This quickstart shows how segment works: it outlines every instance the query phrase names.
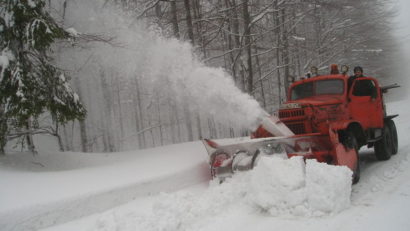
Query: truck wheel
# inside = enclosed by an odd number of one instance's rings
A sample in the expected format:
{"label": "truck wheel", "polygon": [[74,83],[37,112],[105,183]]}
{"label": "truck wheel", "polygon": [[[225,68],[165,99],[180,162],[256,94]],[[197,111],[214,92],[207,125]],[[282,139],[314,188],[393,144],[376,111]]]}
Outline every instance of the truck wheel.
{"label": "truck wheel", "polygon": [[381,139],[375,142],[374,149],[376,158],[379,160],[386,160],[390,159],[392,152],[392,138],[390,130],[386,125],[383,130],[384,133]]}
{"label": "truck wheel", "polygon": [[347,148],[350,149],[354,148],[357,152],[358,148],[358,143],[356,138],[353,132],[351,131],[346,131],[345,135],[342,140],[342,144]]}
{"label": "truck wheel", "polygon": [[387,120],[386,123],[386,125],[389,129],[391,134],[392,144],[392,155],[393,155],[397,154],[398,150],[398,139],[397,130],[395,124],[393,120]]}

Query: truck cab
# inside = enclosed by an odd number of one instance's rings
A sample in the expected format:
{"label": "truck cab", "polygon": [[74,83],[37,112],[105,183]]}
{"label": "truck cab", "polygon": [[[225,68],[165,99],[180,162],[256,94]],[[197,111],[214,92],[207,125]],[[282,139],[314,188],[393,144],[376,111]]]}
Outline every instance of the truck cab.
{"label": "truck cab", "polygon": [[[371,77],[360,77],[350,81],[347,75],[339,73],[336,65],[332,65],[332,74],[305,78],[295,82],[289,87],[287,101],[283,103],[278,111],[273,115],[263,118],[257,130],[251,134],[251,138],[264,138],[234,144],[220,145],[213,141],[205,139],[203,142],[208,153],[212,177],[218,177],[221,181],[236,172],[250,170],[256,165],[260,156],[271,156],[275,154],[286,154],[289,158],[297,156],[307,159],[315,159],[319,162],[341,166],[345,166],[352,170],[352,184],[357,183],[360,178],[360,156],[358,151],[361,146],[367,145],[374,148],[376,158],[380,160],[386,160],[398,152],[397,133],[393,118],[398,115],[387,115],[383,99],[383,95],[388,89],[400,87],[396,84],[381,87],[376,79]],[[274,133],[278,137],[272,137]]]}
{"label": "truck cab", "polygon": [[[277,114],[280,120],[296,135],[317,133],[315,134],[329,135],[330,132],[336,132],[339,141],[348,147],[353,147],[358,150],[362,146],[366,145],[370,147],[375,147],[375,155],[380,160],[385,160],[389,159],[391,155],[397,153],[397,133],[395,125],[392,119],[398,115],[387,115],[385,105],[383,99],[383,94],[389,88],[382,88],[376,79],[371,77],[364,77],[356,78],[349,87],[348,82],[349,77],[343,74],[331,74],[302,79],[291,84],[288,90],[288,98],[286,102],[282,104]],[[272,135],[260,128],[252,134],[254,138],[266,137]]]}

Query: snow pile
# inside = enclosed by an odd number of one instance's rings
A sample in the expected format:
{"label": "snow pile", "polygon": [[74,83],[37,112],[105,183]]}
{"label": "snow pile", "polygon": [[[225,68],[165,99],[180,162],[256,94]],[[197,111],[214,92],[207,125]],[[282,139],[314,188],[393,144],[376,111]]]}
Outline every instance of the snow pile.
{"label": "snow pile", "polygon": [[96,230],[105,229],[109,227],[124,230],[197,230],[221,221],[232,214],[244,211],[249,214],[260,213],[267,213],[272,216],[293,217],[315,217],[338,213],[350,206],[351,182],[352,172],[346,167],[335,166],[319,163],[315,160],[308,160],[305,165],[303,159],[299,157],[284,159],[280,157],[262,157],[258,165],[254,170],[237,174],[222,184],[212,180],[210,187],[202,194],[185,191],[170,194],[164,193],[157,197],[147,214],[128,213],[125,218],[114,219],[117,215],[111,212],[102,215],[95,224]]}
{"label": "snow pile", "polygon": [[284,215],[291,216],[320,216],[328,214],[337,213],[345,209],[350,205],[351,184],[351,178],[352,174],[351,170],[343,166],[333,166],[322,163],[319,163],[315,160],[307,160],[305,165],[302,157],[294,157],[290,159],[272,158],[263,158],[251,174],[251,180],[248,195],[251,201],[256,205],[274,216]]}
{"label": "snow pile", "polygon": [[246,195],[246,189],[249,182],[249,174],[239,174],[234,178],[220,185],[217,181],[212,181],[210,187],[202,194],[193,193],[186,191],[182,191],[171,194],[164,193],[159,196],[153,204],[151,213],[140,216],[135,216],[136,220],[130,222],[141,224],[141,230],[167,230],[171,231],[184,230],[199,230],[214,222],[216,218],[222,218],[226,214],[231,214],[236,210],[241,211],[243,207],[247,208],[245,197]]}
{"label": "snow pile", "polygon": [[319,163],[315,160],[307,160],[306,171],[306,184],[308,199],[308,203],[310,207],[311,211],[315,211],[319,216],[322,213],[326,213],[339,212],[347,208],[350,204],[351,185],[352,171],[345,166],[333,166],[322,163]]}
{"label": "snow pile", "polygon": [[283,214],[299,214],[299,210],[305,214],[306,214],[306,206],[303,202],[307,202],[306,197],[305,169],[303,159],[299,158],[284,159],[280,158],[267,158],[266,157],[259,161],[258,165],[251,174],[251,178],[249,192],[251,201],[260,208],[274,216],[277,216]]}

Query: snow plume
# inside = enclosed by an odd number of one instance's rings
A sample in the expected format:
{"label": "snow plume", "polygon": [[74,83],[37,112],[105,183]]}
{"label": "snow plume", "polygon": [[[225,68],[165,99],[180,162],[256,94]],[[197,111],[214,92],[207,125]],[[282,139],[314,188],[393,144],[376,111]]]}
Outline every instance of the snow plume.
{"label": "snow plume", "polygon": [[[202,63],[194,53],[192,47],[189,43],[170,38],[163,38],[160,28],[140,22],[136,22],[115,7],[103,6],[105,1],[94,0],[90,1],[70,1],[68,6],[76,10],[67,10],[67,17],[69,21],[65,23],[72,28],[66,30],[86,33],[103,34],[115,37],[111,42],[114,46],[107,44],[92,44],[84,53],[83,57],[70,58],[71,63],[77,62],[75,69],[82,69],[84,74],[88,67],[90,73],[102,68],[122,78],[117,81],[133,81],[138,78],[140,86],[153,98],[157,97],[163,99],[171,98],[181,105],[188,104],[191,111],[207,117],[213,116],[216,121],[239,128],[254,129],[267,113],[262,109],[257,101],[237,88],[231,76],[222,69],[209,67]],[[88,15],[87,19],[82,15]]]}
{"label": "snow plume", "polygon": [[[215,181],[211,181],[211,186],[201,194],[188,191],[182,191],[174,193],[164,193],[157,197],[150,209],[146,210],[144,214],[128,213],[126,218],[114,219],[115,211],[101,215],[95,225],[97,230],[104,229],[110,226],[110,229],[159,231],[164,230],[170,231],[185,230],[220,230],[220,226],[225,227],[226,223],[239,216],[248,217],[254,214],[263,213],[273,217],[297,218],[308,217],[318,217],[336,214],[350,206],[351,184],[352,172],[346,167],[329,165],[312,160],[307,160],[306,165],[301,157],[295,157],[288,159],[281,157],[262,157],[253,171],[238,173],[221,184]],[[231,224],[233,229],[234,225],[241,225],[237,220]]]}
{"label": "snow plume", "polygon": [[157,37],[155,41],[151,40],[149,46],[152,46],[146,54],[145,61],[151,67],[144,71],[144,75],[151,76],[152,83],[165,91],[169,91],[177,98],[181,101],[186,102],[203,115],[211,115],[219,121],[225,122],[229,121],[244,128],[253,129],[260,123],[262,118],[268,115],[260,106],[257,101],[247,94],[241,92],[236,86],[230,75],[220,68],[207,67],[196,58],[193,52],[190,44],[173,39],[168,39]]}

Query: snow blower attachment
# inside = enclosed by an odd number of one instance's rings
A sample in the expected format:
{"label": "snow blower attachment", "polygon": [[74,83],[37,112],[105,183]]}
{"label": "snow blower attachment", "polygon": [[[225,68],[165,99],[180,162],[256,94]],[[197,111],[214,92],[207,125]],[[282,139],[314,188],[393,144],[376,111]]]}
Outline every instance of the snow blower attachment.
{"label": "snow blower attachment", "polygon": [[295,135],[284,123],[274,116],[262,118],[260,127],[262,128],[270,134],[282,137],[280,141],[276,138],[272,138],[259,140],[255,140],[240,144],[226,145],[220,145],[213,141],[208,139],[204,139],[203,142],[210,157],[211,173],[213,177],[225,178],[226,177],[237,171],[249,170],[254,166],[257,156],[261,153],[273,154],[274,153],[282,152],[282,147],[286,146],[291,147],[291,145],[285,145],[287,141],[282,138]]}
{"label": "snow blower attachment", "polygon": [[345,71],[341,74],[319,75],[294,82],[288,90],[288,99],[281,107],[278,113],[278,117],[272,116],[263,119],[258,129],[252,133],[251,140],[235,144],[221,145],[213,141],[205,139],[203,142],[209,155],[209,162],[212,176],[222,180],[238,171],[245,171],[251,169],[256,165],[258,158],[262,155],[273,156],[271,155],[302,156],[306,159],[313,158],[329,164],[347,166],[353,171],[353,183],[358,182],[360,177],[360,168],[358,150],[363,146],[374,147],[375,155],[378,160],[387,160],[398,151],[397,133],[393,118],[399,115],[388,115],[383,99],[383,93],[400,85],[394,84],[381,87],[376,79],[371,77],[359,77],[350,81]]}
{"label": "snow blower attachment", "polygon": [[222,181],[236,172],[250,170],[256,165],[260,156],[284,155],[288,157],[297,156],[302,156],[306,159],[316,159],[320,162],[325,162],[329,164],[345,165],[352,169],[356,169],[357,157],[356,150],[353,148],[348,149],[340,143],[336,135],[330,136],[317,133],[311,133],[313,134],[296,135],[289,137],[274,137],[253,139],[242,143],[224,145],[220,145],[211,140],[205,139],[203,142],[209,154],[209,162],[212,176],[218,178]]}

